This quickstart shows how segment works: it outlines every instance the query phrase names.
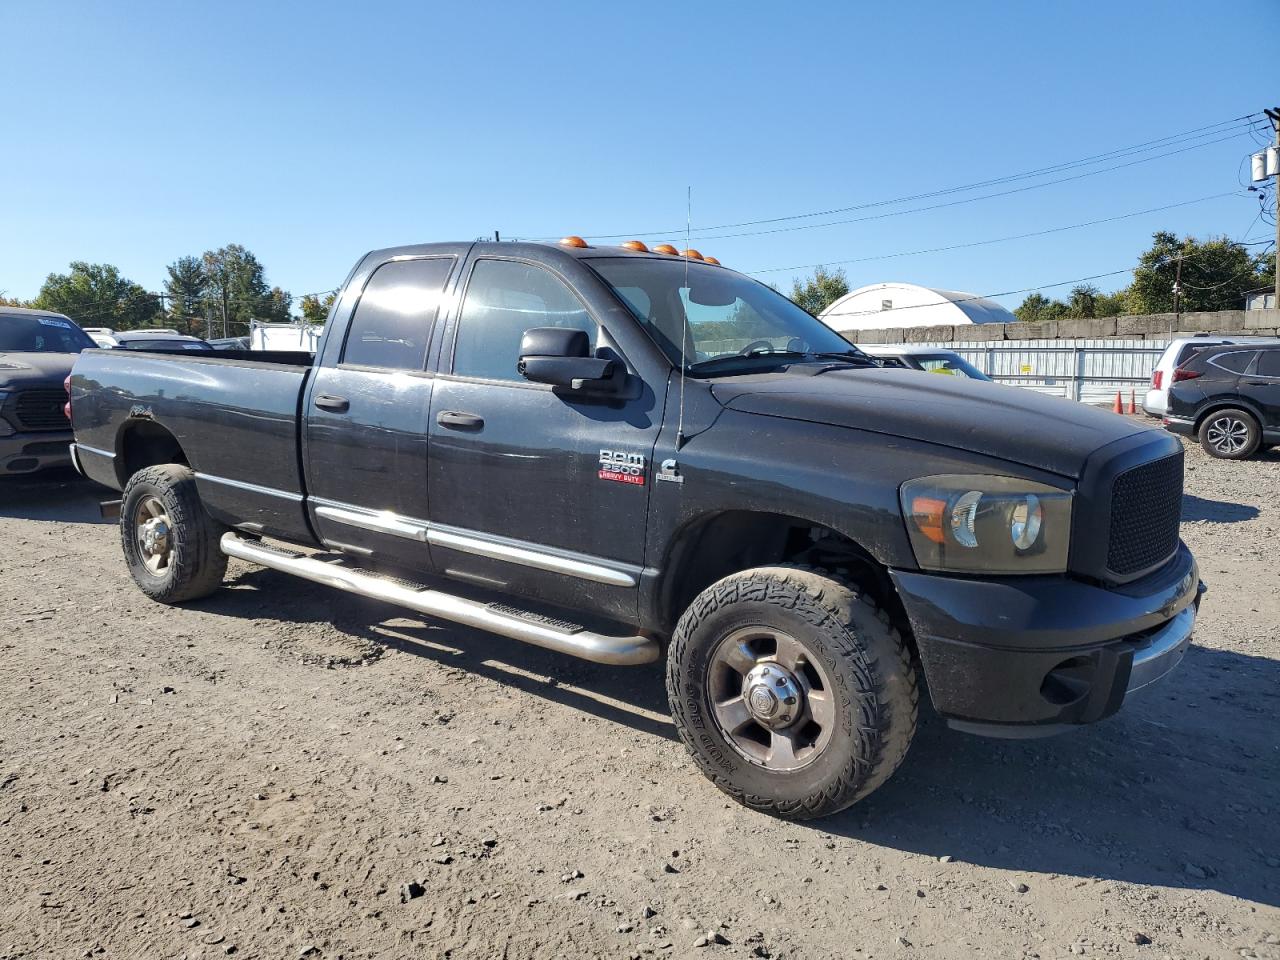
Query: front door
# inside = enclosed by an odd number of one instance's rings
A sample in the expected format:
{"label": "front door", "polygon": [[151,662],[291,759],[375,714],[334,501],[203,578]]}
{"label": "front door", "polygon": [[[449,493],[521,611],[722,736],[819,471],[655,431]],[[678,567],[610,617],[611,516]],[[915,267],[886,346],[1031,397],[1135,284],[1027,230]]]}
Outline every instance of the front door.
{"label": "front door", "polygon": [[661,401],[650,384],[638,384],[632,399],[594,399],[526,381],[516,370],[522,332],[533,327],[562,326],[587,330],[594,350],[604,349],[619,357],[617,346],[563,279],[541,265],[517,259],[484,258],[475,260],[449,337],[443,345],[432,410],[430,473],[433,560],[449,576],[625,620],[635,616],[639,581],[644,559],[645,526],[652,473],[648,466],[660,427]]}
{"label": "front door", "polygon": [[358,554],[376,553],[379,557],[412,568],[431,569],[426,533],[428,510],[428,428],[433,378],[426,371],[427,353],[442,293],[457,259],[451,255],[392,260],[378,266],[369,276],[354,307],[343,345],[326,344],[325,363],[317,366],[305,400],[305,450],[312,522],[326,544]]}

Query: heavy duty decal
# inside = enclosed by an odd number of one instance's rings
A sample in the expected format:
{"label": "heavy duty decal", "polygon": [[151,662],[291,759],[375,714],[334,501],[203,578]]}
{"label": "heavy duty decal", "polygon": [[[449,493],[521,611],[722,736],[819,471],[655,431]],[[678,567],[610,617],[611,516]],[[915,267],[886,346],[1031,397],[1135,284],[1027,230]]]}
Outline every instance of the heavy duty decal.
{"label": "heavy duty decal", "polygon": [[643,455],[622,451],[601,449],[600,453],[598,478],[633,485],[645,485],[646,459]]}

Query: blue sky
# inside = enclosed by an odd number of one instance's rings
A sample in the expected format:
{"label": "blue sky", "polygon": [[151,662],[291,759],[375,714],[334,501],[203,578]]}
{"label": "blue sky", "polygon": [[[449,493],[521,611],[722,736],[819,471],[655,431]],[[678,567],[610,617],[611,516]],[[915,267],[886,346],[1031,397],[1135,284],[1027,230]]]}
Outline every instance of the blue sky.
{"label": "blue sky", "polygon": [[[5,1],[0,7],[0,107],[6,146],[0,153],[0,292],[30,298],[47,274],[77,259],[111,262],[148,289],[160,289],[166,262],[230,242],[244,243],[266,264],[269,281],[299,294],[338,286],[359,255],[380,245],[489,235],[535,237],[641,232],[683,227],[688,186],[692,186],[694,227],[786,216],[916,194],[1087,157],[1252,113],[1278,99],[1271,49],[1280,24],[1277,0],[1240,0],[1228,9],[1182,2],[1008,3],[503,3],[66,3]],[[1232,127],[1230,139],[1108,173],[983,201],[866,222],[694,243],[731,266],[748,271],[851,259],[1026,233],[1239,190],[1240,163],[1255,141]],[[1231,196],[1117,222],[1008,243],[846,265],[853,285],[896,279],[979,293],[1018,289],[1130,267],[1154,229],[1243,238],[1258,210],[1253,197]],[[788,289],[791,271],[764,277]],[[828,219],[907,209],[901,204]],[[1119,276],[1096,281],[1105,290],[1127,282]]]}

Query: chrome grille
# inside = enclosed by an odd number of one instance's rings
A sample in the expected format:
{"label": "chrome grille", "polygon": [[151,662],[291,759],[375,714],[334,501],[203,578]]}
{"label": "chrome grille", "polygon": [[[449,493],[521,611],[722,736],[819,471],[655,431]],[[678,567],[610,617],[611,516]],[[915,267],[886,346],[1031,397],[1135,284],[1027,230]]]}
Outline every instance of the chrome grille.
{"label": "chrome grille", "polygon": [[1116,477],[1112,489],[1107,564],[1108,571],[1119,576],[1131,575],[1155,566],[1172,556],[1178,547],[1183,484],[1183,458],[1175,455],[1134,467]]}
{"label": "chrome grille", "polygon": [[48,431],[69,430],[71,426],[63,411],[67,398],[65,390],[58,388],[28,389],[18,393],[12,401],[12,410],[20,429],[30,431]]}

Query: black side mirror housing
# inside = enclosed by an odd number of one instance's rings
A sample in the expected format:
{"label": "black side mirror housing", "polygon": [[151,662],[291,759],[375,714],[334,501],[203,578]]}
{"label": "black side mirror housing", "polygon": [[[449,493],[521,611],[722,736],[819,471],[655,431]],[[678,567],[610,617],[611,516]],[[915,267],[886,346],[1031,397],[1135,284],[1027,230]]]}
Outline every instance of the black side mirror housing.
{"label": "black side mirror housing", "polygon": [[586,332],[578,329],[551,327],[527,329],[522,337],[517,368],[519,373],[529,381],[595,394],[618,392],[625,377],[618,361],[590,356],[590,341]]}

